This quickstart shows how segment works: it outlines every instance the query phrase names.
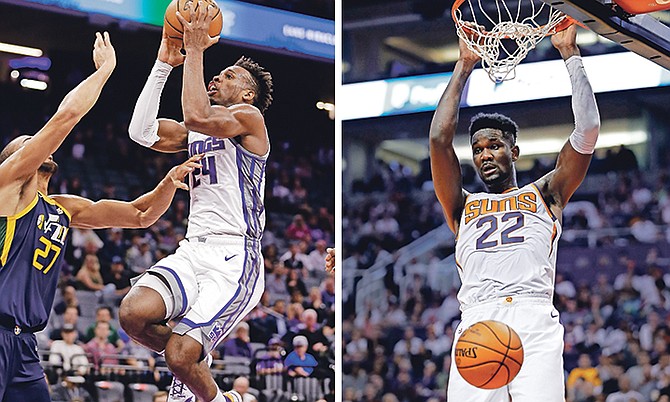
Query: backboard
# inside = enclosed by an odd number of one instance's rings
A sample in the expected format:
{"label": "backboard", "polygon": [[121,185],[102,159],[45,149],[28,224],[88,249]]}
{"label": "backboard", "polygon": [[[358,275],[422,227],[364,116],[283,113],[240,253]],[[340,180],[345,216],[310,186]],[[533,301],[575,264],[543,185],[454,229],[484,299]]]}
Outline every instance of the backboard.
{"label": "backboard", "polygon": [[670,70],[670,27],[648,14],[634,15],[629,15],[619,8],[610,0],[541,0],[544,2],[572,17],[593,31],[650,60]]}

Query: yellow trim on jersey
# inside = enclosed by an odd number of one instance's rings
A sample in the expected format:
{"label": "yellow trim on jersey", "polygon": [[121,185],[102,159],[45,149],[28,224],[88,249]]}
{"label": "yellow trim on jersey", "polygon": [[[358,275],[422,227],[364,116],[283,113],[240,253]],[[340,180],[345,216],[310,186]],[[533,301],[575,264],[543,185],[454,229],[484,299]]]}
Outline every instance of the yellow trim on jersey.
{"label": "yellow trim on jersey", "polygon": [[71,220],[71,213],[59,203],[55,200],[47,195],[44,194],[40,192],[39,193],[46,202],[50,204],[58,207],[61,208],[68,217],[69,220]]}
{"label": "yellow trim on jersey", "polygon": [[463,267],[461,265],[456,259],[455,257],[454,259],[455,263],[458,268],[462,271],[463,271]]}
{"label": "yellow trim on jersey", "polygon": [[549,207],[546,202],[542,193],[535,183],[531,183],[531,184],[535,189],[538,193],[539,197],[552,220],[556,220],[557,219],[553,212]]}
{"label": "yellow trim on jersey", "polygon": [[33,209],[37,203],[38,199],[38,195],[36,194],[34,199],[22,210],[16,214],[7,216],[6,217],[8,220],[11,219],[17,220],[25,215]]}
{"label": "yellow trim on jersey", "polygon": [[5,235],[4,242],[2,249],[2,254],[0,254],[0,263],[3,267],[6,263],[8,258],[12,243],[14,235],[16,223],[16,217],[12,216],[7,218]]}

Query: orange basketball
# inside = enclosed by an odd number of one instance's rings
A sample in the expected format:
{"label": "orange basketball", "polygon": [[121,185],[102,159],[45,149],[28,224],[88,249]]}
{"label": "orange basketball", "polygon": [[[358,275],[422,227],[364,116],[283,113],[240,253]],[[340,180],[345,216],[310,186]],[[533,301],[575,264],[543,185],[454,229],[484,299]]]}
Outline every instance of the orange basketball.
{"label": "orange basketball", "polygon": [[[170,38],[183,41],[183,26],[176,16],[178,10],[187,21],[191,21],[191,10],[199,6],[197,0],[173,0],[167,7],[164,18],[164,28]],[[216,8],[216,14],[209,27],[209,33],[210,37],[218,37],[221,32],[223,24],[223,17],[220,9],[214,0],[203,0],[203,5],[208,6],[212,6]]]}
{"label": "orange basketball", "polygon": [[460,374],[467,382],[476,387],[486,389],[495,389],[509,384],[519,372],[524,358],[523,348],[518,334],[511,328],[502,322],[489,320],[476,323],[464,331],[455,346],[455,364]]}

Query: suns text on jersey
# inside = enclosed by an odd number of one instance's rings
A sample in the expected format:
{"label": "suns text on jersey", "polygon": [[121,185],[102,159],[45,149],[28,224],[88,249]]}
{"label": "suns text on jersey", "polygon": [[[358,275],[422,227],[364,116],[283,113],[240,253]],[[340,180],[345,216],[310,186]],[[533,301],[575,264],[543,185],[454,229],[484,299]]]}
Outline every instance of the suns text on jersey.
{"label": "suns text on jersey", "polygon": [[465,219],[465,224],[481,216],[494,213],[512,211],[526,211],[535,213],[538,209],[537,201],[537,196],[532,190],[497,200],[484,198],[467,201],[464,209]]}

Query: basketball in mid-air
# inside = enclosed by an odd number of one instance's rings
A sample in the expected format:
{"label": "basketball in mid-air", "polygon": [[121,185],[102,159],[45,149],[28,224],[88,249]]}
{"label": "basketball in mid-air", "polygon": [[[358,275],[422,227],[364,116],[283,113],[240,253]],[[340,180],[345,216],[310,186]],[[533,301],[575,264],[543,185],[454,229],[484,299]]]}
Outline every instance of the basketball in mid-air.
{"label": "basketball in mid-air", "polygon": [[[173,0],[167,7],[164,17],[164,28],[168,36],[172,39],[183,41],[183,26],[176,16],[178,10],[187,21],[191,21],[191,11],[198,7],[198,0]],[[214,0],[202,0],[202,4],[206,7],[211,6],[216,8],[216,13],[209,27],[209,37],[219,37],[223,26],[223,17],[220,9]]]}
{"label": "basketball in mid-air", "polygon": [[490,320],[476,323],[464,331],[455,346],[455,364],[460,374],[467,382],[476,387],[486,389],[495,389],[507,385],[515,378],[522,366],[524,357],[523,347],[517,333],[507,325],[501,322]]}

